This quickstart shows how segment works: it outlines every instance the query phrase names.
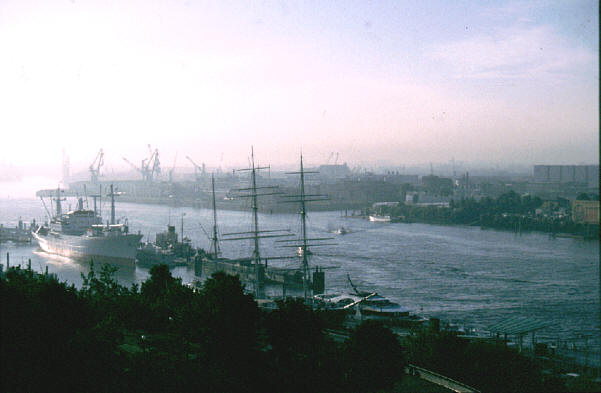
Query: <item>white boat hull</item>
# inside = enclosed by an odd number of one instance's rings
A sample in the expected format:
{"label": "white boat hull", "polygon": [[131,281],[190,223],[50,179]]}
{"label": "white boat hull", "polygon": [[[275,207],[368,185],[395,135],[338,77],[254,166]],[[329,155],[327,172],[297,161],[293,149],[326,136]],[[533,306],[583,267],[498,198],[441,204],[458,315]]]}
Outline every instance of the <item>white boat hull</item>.
{"label": "white boat hull", "polygon": [[40,247],[44,252],[80,260],[94,260],[95,262],[123,264],[134,267],[137,247],[143,235],[133,234],[125,234],[101,236],[90,236],[84,235],[80,236],[64,235],[51,232],[46,235],[35,233],[33,235]]}
{"label": "white boat hull", "polygon": [[369,217],[369,221],[372,222],[391,222],[391,217],[389,216],[376,216],[370,215]]}

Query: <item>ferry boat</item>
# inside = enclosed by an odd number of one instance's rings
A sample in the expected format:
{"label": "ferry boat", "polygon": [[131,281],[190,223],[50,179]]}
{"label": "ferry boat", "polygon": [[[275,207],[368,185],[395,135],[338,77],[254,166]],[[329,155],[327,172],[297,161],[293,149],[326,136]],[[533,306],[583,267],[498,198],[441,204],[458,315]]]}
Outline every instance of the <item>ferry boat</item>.
{"label": "ferry boat", "polygon": [[39,227],[33,234],[34,239],[38,242],[39,246],[44,252],[81,260],[91,260],[102,263],[113,263],[133,267],[135,263],[136,250],[142,238],[142,234],[130,234],[127,223],[115,223],[114,193],[111,185],[111,218],[110,223],[103,224],[101,218],[96,211],[83,209],[83,199],[78,198],[78,205],[76,210],[63,214],[61,206],[60,190],[57,190],[56,205],[56,214],[48,224]]}
{"label": "ferry boat", "polygon": [[391,217],[388,215],[383,216],[381,215],[369,215],[369,221],[372,222],[391,222]]}
{"label": "ferry boat", "polygon": [[415,326],[426,321],[426,319],[418,315],[410,314],[411,310],[382,296],[375,292],[359,291],[347,275],[348,282],[353,289],[354,293],[350,294],[323,294],[313,295],[314,303],[316,308],[328,311],[340,311],[350,314],[358,310],[362,318],[382,320],[386,323],[398,326]]}

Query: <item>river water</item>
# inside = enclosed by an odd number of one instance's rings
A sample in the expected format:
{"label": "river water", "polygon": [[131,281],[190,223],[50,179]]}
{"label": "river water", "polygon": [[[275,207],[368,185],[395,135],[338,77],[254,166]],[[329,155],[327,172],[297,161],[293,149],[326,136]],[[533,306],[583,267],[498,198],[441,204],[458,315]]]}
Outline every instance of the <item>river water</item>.
{"label": "river water", "polygon": [[[342,216],[340,212],[315,212],[308,216],[309,237],[332,237],[327,246],[314,248],[311,265],[326,266],[326,292],[349,291],[347,273],[360,289],[376,291],[424,316],[440,318],[484,330],[490,325],[512,316],[530,317],[547,322],[549,326],[537,333],[540,342],[590,336],[589,343],[599,347],[600,323],[599,277],[599,242],[565,238],[553,238],[541,233],[516,234],[504,231],[484,230],[474,227],[394,223],[373,223],[362,219]],[[117,217],[127,217],[131,232],[140,232],[153,241],[155,233],[165,231],[168,223],[175,225],[179,233],[183,218],[184,235],[191,238],[195,246],[210,249],[207,233],[212,231],[212,214],[210,210],[124,203],[117,203]],[[11,264],[25,265],[30,257],[33,269],[42,271],[46,268],[68,282],[81,286],[81,274],[89,270],[88,264],[45,254],[35,245],[18,246],[7,243],[0,245],[4,265],[6,252],[10,252]],[[21,216],[26,222],[34,218],[39,222],[46,220],[43,204],[36,199],[0,199],[0,222],[13,226]],[[247,231],[251,229],[251,215],[247,212],[218,210],[220,233]],[[259,214],[260,229],[288,229],[298,234],[301,225],[297,214]],[[223,257],[251,256],[251,241],[221,242]],[[145,280],[149,269],[137,268],[118,272],[119,281],[127,285]],[[275,242],[264,239],[261,243],[263,256],[293,255],[294,249],[277,247]],[[193,268],[179,267],[171,271],[186,283],[195,279]],[[342,225],[351,232],[337,236],[331,232]],[[280,262],[270,262],[296,267],[297,261]],[[103,217],[109,217],[107,206],[103,206]]]}

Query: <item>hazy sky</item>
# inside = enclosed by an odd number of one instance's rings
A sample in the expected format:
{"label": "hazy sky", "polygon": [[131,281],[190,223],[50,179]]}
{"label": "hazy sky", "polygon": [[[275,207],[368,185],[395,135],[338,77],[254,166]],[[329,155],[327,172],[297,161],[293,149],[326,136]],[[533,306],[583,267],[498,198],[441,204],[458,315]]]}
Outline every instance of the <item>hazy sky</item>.
{"label": "hazy sky", "polygon": [[523,2],[423,1],[101,1],[1,0],[0,9],[0,164],[55,166],[59,170],[64,147],[74,168],[85,169],[103,147],[107,166],[123,166],[123,155],[137,163],[148,154],[147,145],[159,148],[164,166],[171,166],[177,151],[180,166],[187,165],[186,154],[208,165],[239,165],[247,162],[251,143],[261,163],[284,164],[296,162],[301,147],[310,163],[324,163],[332,152],[339,152],[339,161],[353,165],[382,163],[407,164],[455,160],[484,162],[543,163],[598,163],[598,66],[598,1],[527,1]]}

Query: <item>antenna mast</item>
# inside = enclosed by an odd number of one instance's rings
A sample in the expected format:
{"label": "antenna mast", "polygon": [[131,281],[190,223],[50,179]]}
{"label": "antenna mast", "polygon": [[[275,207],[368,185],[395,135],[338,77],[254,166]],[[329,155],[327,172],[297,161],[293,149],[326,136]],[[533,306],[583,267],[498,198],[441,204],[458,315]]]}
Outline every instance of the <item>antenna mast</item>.
{"label": "antenna mast", "polygon": [[60,187],[57,188],[56,201],[56,216],[59,217],[61,216],[62,212],[61,202],[60,193]]}
{"label": "antenna mast", "polygon": [[113,225],[115,224],[115,202],[114,197],[113,184],[111,184],[110,187],[111,206],[111,217],[110,224]]}

